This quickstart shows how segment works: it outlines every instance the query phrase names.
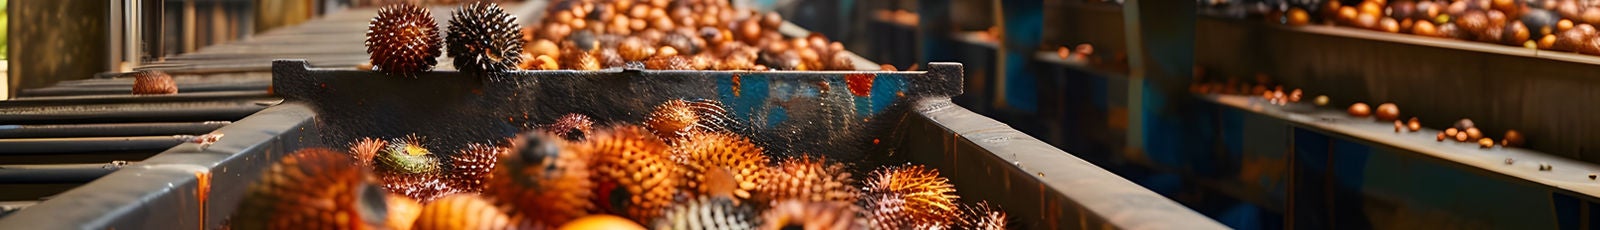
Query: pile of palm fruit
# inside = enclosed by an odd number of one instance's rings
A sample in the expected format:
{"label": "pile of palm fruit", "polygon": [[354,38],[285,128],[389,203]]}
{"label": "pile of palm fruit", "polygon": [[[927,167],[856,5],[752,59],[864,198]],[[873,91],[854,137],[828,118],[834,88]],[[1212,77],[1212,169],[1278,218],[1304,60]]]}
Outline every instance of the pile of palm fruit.
{"label": "pile of palm fruit", "polygon": [[782,156],[766,152],[765,147],[733,132],[739,127],[717,102],[702,100],[671,100],[650,111],[643,123],[601,126],[583,115],[572,114],[498,144],[474,144],[446,155],[430,147],[426,138],[413,136],[392,140],[361,139],[344,150],[316,148],[299,150],[272,167],[250,190],[233,223],[238,228],[336,227],[340,228],[447,229],[530,229],[593,227],[596,223],[659,229],[777,229],[797,226],[806,229],[1004,229],[1006,215],[983,202],[961,203],[952,184],[935,169],[913,164],[882,166],[868,173],[852,173],[846,164],[815,155]]}
{"label": "pile of palm fruit", "polygon": [[[778,154],[740,134],[746,125],[731,117],[723,105],[713,100],[681,99],[667,101],[644,113],[643,122],[600,124],[581,114],[570,114],[505,140],[491,140],[458,149],[440,149],[426,137],[414,135],[395,139],[364,138],[339,149],[307,148],[284,157],[251,186],[231,222],[233,228],[450,229],[752,229],[1005,229],[1007,215],[984,202],[962,202],[950,181],[933,168],[909,164],[870,166],[867,172],[853,171],[858,166],[813,154]],[[818,35],[787,39],[775,32],[782,20],[775,15],[735,10],[722,1],[624,1],[565,1],[552,3],[540,27],[523,31],[514,24],[515,18],[493,4],[469,3],[454,11],[442,39],[426,8],[409,5],[385,6],[369,26],[367,45],[373,71],[401,77],[431,70],[441,52],[453,58],[455,67],[465,73],[487,73],[525,69],[593,69],[619,67],[685,70],[853,70],[843,47]]]}
{"label": "pile of palm fruit", "polygon": [[1600,33],[1596,32],[1594,24],[1600,24],[1600,4],[1591,1],[1573,0],[1324,0],[1314,5],[1295,5],[1282,10],[1272,10],[1266,13],[1270,22],[1294,25],[1307,25],[1318,19],[1325,24],[1329,24],[1394,33],[1406,33],[1416,35],[1526,47],[1532,49],[1573,52],[1600,56]]}

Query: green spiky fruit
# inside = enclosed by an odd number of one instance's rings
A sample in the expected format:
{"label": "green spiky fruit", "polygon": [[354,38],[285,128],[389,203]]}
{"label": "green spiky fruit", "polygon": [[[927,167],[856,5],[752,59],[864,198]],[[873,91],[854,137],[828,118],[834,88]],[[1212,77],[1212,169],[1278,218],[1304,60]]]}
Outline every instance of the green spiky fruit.
{"label": "green spiky fruit", "polygon": [[403,195],[425,203],[442,196],[460,191],[448,181],[448,176],[440,169],[439,162],[422,143],[422,138],[415,136],[410,136],[392,140],[375,158],[376,164],[374,168],[385,189],[390,192]]}

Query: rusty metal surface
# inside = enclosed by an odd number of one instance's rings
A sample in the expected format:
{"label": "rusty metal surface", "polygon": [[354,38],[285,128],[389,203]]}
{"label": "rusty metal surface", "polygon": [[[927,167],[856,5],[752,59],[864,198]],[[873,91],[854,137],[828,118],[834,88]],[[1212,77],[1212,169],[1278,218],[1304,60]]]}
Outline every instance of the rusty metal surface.
{"label": "rusty metal surface", "polygon": [[309,108],[298,104],[285,104],[267,109],[216,131],[226,135],[205,149],[194,143],[185,143],[135,164],[128,165],[117,171],[86,184],[54,196],[42,202],[0,218],[0,228],[23,226],[38,229],[212,229],[223,224],[227,216],[231,215],[248,184],[254,181],[265,168],[290,151],[306,146],[321,146],[318,138],[302,137],[318,130],[311,123],[312,113]]}
{"label": "rusty metal surface", "polygon": [[911,161],[933,166],[949,176],[962,196],[984,199],[1005,209],[1022,229],[1229,229],[1219,223],[1173,201],[999,122],[956,106],[948,100],[935,99],[918,102],[916,114],[903,128],[906,135],[896,143]]}
{"label": "rusty metal surface", "polygon": [[1315,108],[1307,104],[1295,104],[1285,107],[1267,104],[1264,100],[1249,96],[1205,95],[1199,98],[1216,107],[1217,127],[1226,133],[1247,132],[1227,136],[1225,142],[1243,143],[1248,155],[1277,155],[1280,159],[1252,164],[1247,156],[1244,167],[1269,166],[1286,167],[1287,196],[1273,199],[1288,199],[1290,211],[1285,214],[1291,227],[1367,228],[1382,227],[1409,228],[1456,228],[1477,227],[1505,229],[1591,228],[1583,220],[1591,218],[1582,213],[1582,207],[1600,205],[1600,183],[1591,178],[1600,168],[1595,164],[1525,149],[1504,147],[1482,148],[1475,143],[1435,140],[1438,130],[1426,129],[1415,132],[1396,132],[1392,123],[1349,117],[1339,108]]}

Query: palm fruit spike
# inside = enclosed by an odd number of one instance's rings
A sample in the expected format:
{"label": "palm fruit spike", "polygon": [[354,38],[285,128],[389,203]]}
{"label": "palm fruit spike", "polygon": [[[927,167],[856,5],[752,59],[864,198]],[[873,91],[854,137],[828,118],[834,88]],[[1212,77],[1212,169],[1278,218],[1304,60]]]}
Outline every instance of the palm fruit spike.
{"label": "palm fruit spike", "polygon": [[647,115],[645,123],[656,135],[666,140],[679,140],[692,131],[708,132],[719,131],[732,131],[733,119],[721,103],[713,100],[693,100],[673,99],[656,106],[651,113]]}
{"label": "palm fruit spike", "polygon": [[512,222],[510,217],[505,214],[489,201],[475,194],[457,194],[441,198],[424,206],[420,215],[414,224],[412,229],[423,230],[483,229],[510,229]]}
{"label": "palm fruit spike", "polygon": [[641,222],[652,220],[659,215],[664,208],[670,205],[677,193],[677,184],[679,179],[674,172],[677,165],[670,160],[670,151],[668,146],[644,128],[636,126],[621,126],[597,133],[586,143],[592,150],[592,160],[595,173],[597,205],[608,212],[621,214]]}
{"label": "palm fruit spike", "polygon": [[782,200],[774,203],[772,207],[763,214],[762,219],[763,225],[758,229],[767,230],[792,229],[867,229],[867,221],[858,217],[860,209],[852,203],[836,201],[827,201],[811,202],[796,200]]}
{"label": "palm fruit spike", "polygon": [[279,162],[267,169],[262,178],[250,186],[231,224],[233,229],[381,229],[388,215],[386,194],[378,188],[369,184],[367,173],[363,168],[354,166],[352,160],[344,153],[322,148],[310,148],[300,150],[285,157]]}
{"label": "palm fruit spike", "polygon": [[772,168],[759,186],[759,191],[774,200],[795,199],[806,201],[842,201],[854,203],[859,199],[858,189],[854,188],[855,181],[843,164],[829,162],[823,158],[816,158],[809,156],[803,156],[780,161]]}
{"label": "palm fruit spike", "polygon": [[545,127],[546,131],[554,134],[568,141],[584,141],[589,134],[593,132],[594,121],[587,116],[575,113],[564,115],[551,124]]}
{"label": "palm fruit spike", "polygon": [[[868,176],[864,190],[876,200],[887,199],[897,199],[903,201],[904,209],[903,215],[891,219],[905,219],[914,220],[914,223],[948,223],[955,212],[957,207],[955,200],[959,197],[954,194],[954,188],[947,178],[939,176],[937,170],[924,167],[920,165],[904,165],[884,168],[874,171]],[[869,200],[868,205],[876,201]],[[869,209],[880,208],[869,206]]]}
{"label": "palm fruit spike", "polygon": [[377,71],[394,74],[409,75],[430,70],[437,64],[437,58],[441,53],[441,46],[438,28],[428,8],[402,3],[379,8],[378,15],[369,22],[365,44],[372,64]]}
{"label": "palm fruit spike", "polygon": [[762,180],[769,160],[763,153],[763,149],[743,137],[723,132],[690,134],[675,145],[674,149],[679,157],[675,157],[684,180],[682,184],[689,191],[708,196],[732,198],[736,201],[750,198],[751,194]]}
{"label": "palm fruit spike", "polygon": [[475,192],[482,191],[486,180],[488,178],[498,159],[506,150],[498,146],[474,143],[469,145],[451,157],[451,169],[448,176],[449,181],[458,189],[465,192]]}
{"label": "palm fruit spike", "polygon": [[714,230],[752,229],[756,227],[756,212],[750,206],[736,204],[731,200],[724,198],[701,197],[669,208],[662,217],[655,222],[654,229],[675,230],[695,230],[699,229]]}
{"label": "palm fruit spike", "polygon": [[507,13],[495,3],[476,2],[464,5],[452,12],[452,18],[449,22],[446,40],[448,44],[448,55],[454,59],[454,66],[461,71],[485,73],[515,70],[522,60],[520,56],[522,45],[520,27],[515,21],[516,17]]}
{"label": "palm fruit spike", "polygon": [[952,228],[953,229],[999,230],[1007,229],[1007,225],[1008,221],[1005,213],[1001,211],[993,209],[987,202],[980,202],[980,203],[969,205],[962,205],[960,218]]}
{"label": "palm fruit spike", "polygon": [[386,147],[387,142],[379,139],[369,138],[362,138],[362,139],[351,145],[350,150],[356,162],[356,164],[365,167],[371,167],[374,163],[374,157]]}
{"label": "palm fruit spike", "polygon": [[516,218],[530,221],[529,225],[546,227],[559,225],[588,214],[593,207],[593,191],[594,187],[585,150],[579,145],[573,145],[553,136],[535,132],[522,134],[511,141],[511,151],[498,161],[484,193],[502,205],[512,207],[508,212]]}
{"label": "palm fruit spike", "polygon": [[134,83],[131,90],[132,94],[139,95],[159,95],[178,94],[178,89],[173,78],[165,72],[146,70],[127,74],[134,78]]}

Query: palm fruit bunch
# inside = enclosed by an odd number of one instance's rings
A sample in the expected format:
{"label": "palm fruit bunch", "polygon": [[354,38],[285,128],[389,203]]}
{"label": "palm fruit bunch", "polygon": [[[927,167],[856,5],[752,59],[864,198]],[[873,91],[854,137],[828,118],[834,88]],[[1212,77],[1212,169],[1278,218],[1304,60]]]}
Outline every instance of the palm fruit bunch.
{"label": "palm fruit bunch", "polygon": [[759,229],[768,230],[791,229],[868,229],[868,222],[860,217],[861,209],[854,204],[838,201],[816,201],[782,200],[774,203],[761,217],[762,225]]}
{"label": "palm fruit bunch", "polygon": [[806,201],[839,201],[855,203],[859,196],[858,189],[854,187],[855,181],[850,173],[843,164],[829,162],[825,159],[808,156],[802,156],[783,160],[771,167],[769,173],[758,186],[758,190],[773,200],[781,200],[792,199]]}
{"label": "palm fruit bunch", "polygon": [[387,191],[407,196],[425,203],[441,196],[456,192],[446,181],[445,173],[440,168],[440,162],[424,144],[422,137],[411,135],[403,138],[399,138],[388,141],[388,145],[375,156],[374,170]]}
{"label": "palm fruit bunch", "polygon": [[[539,24],[525,31],[525,57],[548,57],[559,62],[557,66],[563,69],[640,68],[667,70],[854,70],[853,55],[837,42],[830,41],[820,34],[788,38],[777,31],[784,21],[779,14],[736,9],[726,1],[697,0],[675,1],[613,1],[568,0],[551,2]],[[565,51],[569,48],[582,54]]]}
{"label": "palm fruit bunch", "polygon": [[710,197],[701,197],[679,204],[668,209],[662,217],[656,220],[654,225],[655,229],[670,230],[719,230],[752,229],[756,227],[757,216],[755,210],[748,205],[737,204],[732,200],[724,198]]}
{"label": "palm fruit bunch", "polygon": [[700,195],[735,199],[735,201],[749,199],[764,177],[769,161],[762,148],[743,137],[724,132],[708,132],[690,135],[674,145],[674,159],[680,166],[684,189],[695,195]]}
{"label": "palm fruit bunch", "polygon": [[671,150],[667,145],[644,128],[636,126],[621,126],[598,132],[590,138],[587,144],[592,152],[593,179],[596,183],[596,203],[601,209],[611,213],[621,214],[637,221],[644,222],[658,217],[664,208],[670,206],[678,192],[679,179],[675,173],[677,165],[671,159]]}
{"label": "palm fruit bunch", "polygon": [[575,113],[564,115],[551,124],[545,126],[545,130],[568,141],[584,141],[590,133],[594,132],[594,126],[595,122],[587,116]]}
{"label": "palm fruit bunch", "polygon": [[125,74],[129,77],[134,78],[134,83],[131,90],[132,94],[139,95],[161,95],[178,94],[178,89],[173,78],[165,72],[159,71],[147,70]]}
{"label": "palm fruit bunch", "polygon": [[504,148],[487,144],[473,143],[451,156],[450,167],[446,179],[452,187],[463,192],[478,192],[482,190],[492,170],[496,165],[498,159],[508,151]]}
{"label": "palm fruit bunch", "polygon": [[375,70],[391,74],[410,75],[431,70],[437,63],[437,58],[441,53],[442,46],[438,32],[438,26],[428,8],[402,3],[379,8],[378,15],[369,22],[365,40],[366,51]]}
{"label": "palm fruit bunch", "polygon": [[523,46],[520,25],[516,23],[516,17],[507,13],[495,3],[474,2],[464,5],[451,13],[452,17],[448,24],[446,39],[448,56],[453,58],[455,67],[463,72],[490,73],[517,69],[523,60],[521,56]]}
{"label": "palm fruit bunch", "polygon": [[557,226],[588,214],[595,207],[592,202],[594,185],[591,179],[592,171],[589,165],[588,151],[585,146],[568,143],[556,137],[536,132],[531,132],[520,135],[511,141],[510,154],[504,155],[495,168],[484,193],[506,208],[514,218],[521,220],[519,225],[543,226]]}
{"label": "palm fruit bunch", "polygon": [[938,171],[918,165],[905,165],[888,167],[873,171],[868,176],[863,189],[867,196],[864,207],[870,214],[875,225],[887,229],[922,226],[947,226],[958,218],[951,218],[958,212],[954,186],[947,179],[938,175]]}
{"label": "palm fruit bunch", "polygon": [[323,148],[307,148],[292,153],[270,167],[257,182],[249,187],[232,223],[234,229],[284,229],[309,227],[319,229],[382,229],[388,216],[387,195],[369,183],[367,171],[355,165],[345,153]]}
{"label": "palm fruit bunch", "polygon": [[411,227],[418,230],[486,229],[510,229],[514,226],[511,218],[488,200],[475,194],[462,193],[446,196],[427,204],[423,207],[420,215]]}
{"label": "palm fruit bunch", "polygon": [[646,117],[644,123],[651,131],[661,138],[670,142],[676,142],[693,132],[699,132],[706,133],[732,130],[731,124],[733,120],[726,109],[720,102],[709,100],[697,99],[693,100],[673,99],[656,106]]}

